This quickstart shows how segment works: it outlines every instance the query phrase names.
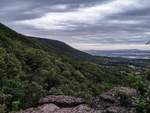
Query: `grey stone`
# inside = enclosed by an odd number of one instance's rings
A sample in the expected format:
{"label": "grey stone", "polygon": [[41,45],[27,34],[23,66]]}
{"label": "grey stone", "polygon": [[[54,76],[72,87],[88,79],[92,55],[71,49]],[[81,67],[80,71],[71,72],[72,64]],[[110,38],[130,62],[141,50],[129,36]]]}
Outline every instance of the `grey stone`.
{"label": "grey stone", "polygon": [[85,102],[82,98],[80,98],[69,96],[55,96],[51,95],[44,98],[41,98],[39,102],[40,105],[45,104],[52,103],[60,107],[72,107],[82,104],[86,103]]}

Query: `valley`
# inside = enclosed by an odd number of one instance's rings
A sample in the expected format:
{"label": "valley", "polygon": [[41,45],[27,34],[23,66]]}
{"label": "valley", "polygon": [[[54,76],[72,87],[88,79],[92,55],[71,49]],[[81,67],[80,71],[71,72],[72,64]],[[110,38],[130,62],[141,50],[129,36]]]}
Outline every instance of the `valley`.
{"label": "valley", "polygon": [[86,52],[95,56],[100,56],[115,57],[127,58],[132,59],[150,59],[150,51],[148,50],[140,50],[132,49],[134,50],[130,49],[132,50],[107,50],[105,51],[101,50],[103,51],[93,50],[86,51]]}

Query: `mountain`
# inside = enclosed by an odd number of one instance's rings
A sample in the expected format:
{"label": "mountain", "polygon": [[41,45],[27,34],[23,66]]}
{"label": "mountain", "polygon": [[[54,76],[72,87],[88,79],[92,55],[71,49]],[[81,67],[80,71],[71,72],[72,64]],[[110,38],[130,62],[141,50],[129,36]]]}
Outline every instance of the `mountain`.
{"label": "mountain", "polygon": [[8,28],[2,24],[0,24],[0,29],[9,36],[11,36],[11,38],[17,40],[22,41],[29,46],[32,46],[40,48],[40,46],[44,48],[46,49],[44,50],[48,49],[49,52],[50,50],[60,55],[67,55],[73,57],[84,57],[88,56],[86,57],[91,57],[91,55],[84,52],[82,52],[71,47],[63,42],[57,41],[58,40],[44,39],[40,38],[36,37],[37,38],[33,37],[29,37],[19,34],[16,32]]}
{"label": "mountain", "polygon": [[73,48],[65,43],[55,40],[45,39],[39,38],[36,40],[39,40],[42,44],[46,45],[58,54],[63,56],[64,55],[71,56],[69,57],[79,58],[92,57],[90,54],[83,52]]}
{"label": "mountain", "polygon": [[36,106],[39,99],[40,98],[47,95],[66,95],[79,96],[85,98],[89,100],[93,97],[108,89],[113,85],[118,84],[122,84],[126,81],[126,77],[117,72],[117,73],[111,69],[109,70],[104,66],[94,62],[98,61],[93,56],[83,52],[77,50],[69,46],[62,42],[58,41],[25,36],[14,31],[2,24],[0,24],[0,85],[0,99],[3,101],[0,101],[0,108],[7,108],[6,111],[17,110],[27,108],[32,106]]}
{"label": "mountain", "polygon": [[48,95],[62,95],[75,96],[80,97],[85,99],[87,104],[91,101],[93,97],[100,95],[103,92],[115,86],[132,86],[132,87],[136,84],[137,89],[137,83],[142,83],[136,81],[140,79],[133,78],[135,77],[131,75],[136,75],[143,74],[145,67],[149,64],[149,60],[132,60],[120,58],[101,57],[93,56],[75,49],[62,42],[59,41],[26,36],[18,33],[2,24],[0,24],[0,113],[7,113],[10,111],[14,112],[23,109],[36,106],[38,105],[38,101],[39,99]]}
{"label": "mountain", "polygon": [[134,59],[150,59],[150,51],[148,50],[142,50],[132,49],[130,50],[108,50],[104,51],[94,50],[85,51],[88,53],[96,56],[100,56],[115,57],[127,58]]}

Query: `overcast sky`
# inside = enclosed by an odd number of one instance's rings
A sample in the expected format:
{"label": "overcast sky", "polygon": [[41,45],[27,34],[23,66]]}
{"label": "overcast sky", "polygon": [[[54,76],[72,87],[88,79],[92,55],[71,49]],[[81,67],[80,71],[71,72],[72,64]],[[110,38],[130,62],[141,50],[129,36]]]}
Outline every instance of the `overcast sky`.
{"label": "overcast sky", "polygon": [[83,50],[93,49],[97,50],[120,49],[150,49],[150,47],[144,44],[150,39],[150,0],[0,0],[0,22],[5,24],[17,31],[24,34],[40,37],[54,39],[63,41],[78,49]]}

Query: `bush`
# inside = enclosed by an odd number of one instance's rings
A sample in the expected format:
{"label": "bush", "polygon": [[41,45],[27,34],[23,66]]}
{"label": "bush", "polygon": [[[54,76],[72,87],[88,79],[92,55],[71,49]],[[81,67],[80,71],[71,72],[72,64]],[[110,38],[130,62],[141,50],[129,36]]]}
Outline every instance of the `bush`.
{"label": "bush", "polygon": [[0,113],[4,113],[5,111],[5,105],[1,105],[0,103]]}
{"label": "bush", "polygon": [[20,101],[13,101],[12,104],[12,111],[16,111],[20,109]]}
{"label": "bush", "polygon": [[134,98],[134,102],[136,103],[136,107],[137,113],[149,113],[150,109],[150,80],[149,82],[146,78],[148,77],[144,76],[129,76],[129,80],[128,78],[130,86],[134,87],[135,88],[139,91],[139,96],[136,98]]}

